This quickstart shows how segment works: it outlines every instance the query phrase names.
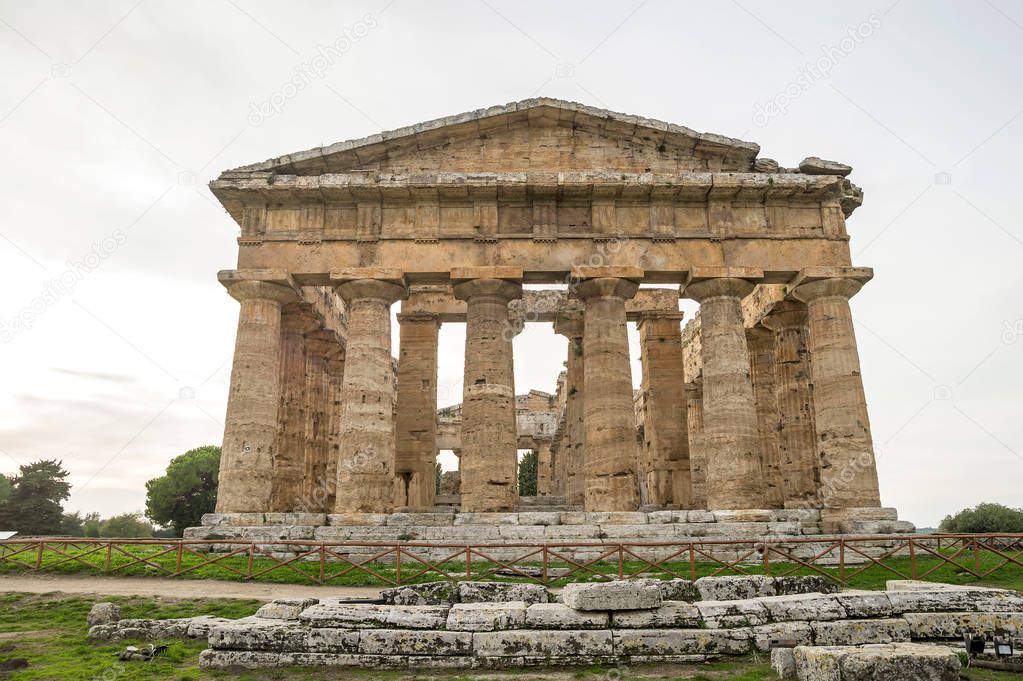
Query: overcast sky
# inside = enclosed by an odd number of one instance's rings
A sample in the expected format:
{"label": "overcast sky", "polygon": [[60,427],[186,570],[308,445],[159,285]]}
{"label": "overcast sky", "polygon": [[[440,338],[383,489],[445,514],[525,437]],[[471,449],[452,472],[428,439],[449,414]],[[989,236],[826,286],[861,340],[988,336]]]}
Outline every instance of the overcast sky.
{"label": "overcast sky", "polygon": [[[764,155],[791,167],[810,154],[849,163],[867,198],[848,223],[855,265],[875,267],[877,277],[852,302],[878,459],[882,500],[919,525],[934,525],[947,513],[987,500],[1023,506],[1023,419],[1021,415],[1023,228],[1018,200],[1023,150],[1023,2],[945,3],[912,0],[850,3],[632,1],[563,3],[490,0],[418,3],[402,0],[363,3],[145,0],[70,3],[0,1],[0,382],[0,472],[43,457],[63,459],[74,486],[69,508],[110,514],[144,507],[144,481],[161,473],[170,458],[190,448],[220,442],[238,306],[216,282],[216,271],[235,265],[237,227],[205,187],[223,169],[472,109],[543,94],[758,142]],[[533,325],[515,341],[517,389],[553,390],[566,345],[548,325]],[[453,325],[442,330],[441,403],[460,401],[463,329]],[[328,44],[344,51],[318,72],[308,68]],[[308,85],[295,93],[283,87],[300,72]]]}

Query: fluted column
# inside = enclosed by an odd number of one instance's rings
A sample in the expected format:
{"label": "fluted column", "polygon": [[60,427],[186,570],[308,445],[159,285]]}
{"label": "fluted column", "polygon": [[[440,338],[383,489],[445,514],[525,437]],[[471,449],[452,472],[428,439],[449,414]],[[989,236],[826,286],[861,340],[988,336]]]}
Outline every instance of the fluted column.
{"label": "fluted column", "polygon": [[750,353],[751,375],[757,417],[759,454],[764,477],[764,499],[766,507],[774,509],[782,508],[784,503],[783,476],[785,472],[780,462],[778,433],[779,415],[776,390],[775,345],[775,334],[769,329],[761,325],[746,330],[747,344]]}
{"label": "fluted column", "polygon": [[404,498],[398,505],[418,508],[428,508],[434,506],[437,432],[436,420],[437,404],[438,342],[440,323],[438,315],[424,311],[398,315],[400,339],[397,379],[396,450],[395,473],[401,482],[399,492]]}
{"label": "fluted column", "polygon": [[707,463],[703,437],[702,395],[702,380],[697,380],[684,386],[687,403],[687,424],[690,454],[691,482],[691,501],[690,508],[699,509],[708,509],[706,475]]}
{"label": "fluted column", "polygon": [[645,400],[643,473],[646,477],[647,504],[661,506],[674,505],[686,508],[691,504],[691,475],[684,389],[682,381],[683,363],[680,323],[682,312],[656,312],[641,315],[638,324],[641,348],[642,384]]}
{"label": "fluted column", "polygon": [[636,281],[615,277],[597,277],[578,282],[573,291],[584,303],[583,351],[585,358],[584,374],[585,476],[585,510],[590,511],[634,511],[640,506],[637,472],[638,451],[625,305],[625,301],[633,297],[638,289]]}
{"label": "fluted column", "polygon": [[332,512],[336,503],[337,469],[341,445],[341,416],[343,400],[343,380],[345,357],[343,349],[339,344],[328,353],[326,367],[328,376],[326,405],[327,411],[327,446],[325,476],[326,493],[323,505],[325,512]]}
{"label": "fluted column", "polygon": [[272,491],[273,469],[280,401],[281,306],[297,299],[295,291],[287,286],[261,281],[240,281],[229,285],[229,294],[241,303],[225,421],[216,510],[220,513],[245,512],[263,512],[269,509]]}
{"label": "fluted column", "polygon": [[308,303],[295,303],[284,308],[282,318],[282,344],[280,356],[281,370],[281,403],[278,422],[278,443],[273,466],[273,491],[269,510],[276,512],[290,512],[304,509],[309,505],[304,501],[306,473],[306,417],[307,405],[305,395],[307,386],[306,347],[305,334],[318,328],[319,324]]}
{"label": "fluted column", "polygon": [[551,442],[550,440],[534,440],[534,449],[537,455],[537,496],[549,496],[553,494],[553,479],[554,475]]}
{"label": "fluted column", "polygon": [[521,284],[498,278],[480,278],[456,283],[453,288],[454,296],[467,302],[461,437],[461,511],[466,512],[488,512],[510,510],[518,505],[517,478],[517,440],[512,341],[516,332],[508,322],[508,302],[521,296]]}
{"label": "fluted column", "polygon": [[729,270],[707,273],[693,270],[682,295],[700,302],[703,375],[703,426],[707,460],[707,498],[710,509],[764,508],[764,482],[757,442],[758,427],[741,303],[742,298],[749,294],[762,273],[742,270]]}
{"label": "fluted column", "polygon": [[583,316],[581,312],[559,313],[554,325],[555,332],[568,338],[566,369],[566,385],[565,430],[559,455],[562,460],[563,477],[562,488],[567,503],[573,505],[583,504],[585,493],[585,463],[586,459],[584,418],[585,360],[583,348]]}
{"label": "fluted column", "polygon": [[327,507],[327,501],[333,486],[327,478],[329,446],[330,415],[332,411],[328,365],[329,358],[338,348],[338,342],[334,332],[318,329],[306,334],[305,438],[303,492],[301,502],[294,510],[321,513],[332,511],[332,507]]}
{"label": "fluted column", "polygon": [[810,358],[817,448],[821,469],[821,500],[825,508],[879,507],[880,503],[876,467],[849,298],[857,293],[871,273],[863,268],[849,268],[850,272],[804,272],[793,282],[792,296],[808,305],[808,347]]}
{"label": "fluted column", "polygon": [[775,332],[776,399],[778,410],[778,425],[777,429],[780,464],[784,473],[784,505],[790,508],[817,507],[819,500],[820,468],[815,443],[815,432],[809,361],[806,345],[807,310],[805,305],[796,301],[785,301],[778,304],[762,323]]}
{"label": "fluted column", "polygon": [[341,438],[340,455],[337,466],[337,483],[335,509],[337,513],[356,512],[381,513],[390,511],[393,506],[393,468],[395,452],[394,403],[394,377],[391,352],[390,323],[390,305],[405,295],[403,286],[387,281],[371,279],[355,279],[338,285],[337,291],[346,303],[348,315],[348,333],[342,392]]}

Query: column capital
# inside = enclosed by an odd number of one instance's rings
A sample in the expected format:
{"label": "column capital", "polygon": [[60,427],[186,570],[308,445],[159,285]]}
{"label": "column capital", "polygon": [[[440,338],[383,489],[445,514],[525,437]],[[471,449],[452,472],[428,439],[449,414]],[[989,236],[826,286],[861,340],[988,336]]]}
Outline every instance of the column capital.
{"label": "column capital", "polygon": [[681,311],[667,311],[645,310],[638,313],[636,320],[637,324],[637,328],[641,327],[645,322],[654,322],[664,320],[664,321],[681,322],[684,318],[684,313]]}
{"label": "column capital", "polygon": [[399,312],[396,316],[398,323],[433,323],[440,327],[441,319],[439,313],[419,310],[408,312]]}
{"label": "column capital", "polygon": [[761,320],[761,324],[772,331],[777,332],[784,330],[802,328],[806,323],[808,311],[804,303],[793,300],[786,300],[775,305],[767,315]]}
{"label": "column capital", "polygon": [[299,297],[295,290],[289,286],[257,280],[239,280],[226,285],[230,296],[240,302],[246,300],[267,300],[283,305],[298,301]]}
{"label": "column capital", "polygon": [[392,304],[406,295],[406,290],[404,286],[385,279],[353,279],[344,281],[336,286],[336,291],[344,300],[346,304],[361,300],[376,300],[387,306]]}
{"label": "column capital", "polygon": [[755,268],[735,267],[694,267],[688,274],[685,282],[680,291],[680,296],[701,302],[712,297],[725,296],[743,298],[751,293],[754,287],[764,279],[763,271]]}
{"label": "column capital", "polygon": [[468,301],[470,299],[480,297],[491,297],[500,299],[507,302],[521,297],[522,287],[520,283],[498,278],[481,278],[462,281],[453,285],[453,292],[456,299]]}
{"label": "column capital", "polygon": [[788,286],[790,294],[795,299],[805,303],[823,297],[839,297],[850,298],[858,292],[873,276],[873,268],[859,267],[814,267],[801,270]]}
{"label": "column capital", "polygon": [[615,277],[599,277],[584,279],[572,285],[572,292],[578,299],[587,300],[593,298],[618,298],[624,301],[633,298],[639,289],[639,283],[630,279]]}

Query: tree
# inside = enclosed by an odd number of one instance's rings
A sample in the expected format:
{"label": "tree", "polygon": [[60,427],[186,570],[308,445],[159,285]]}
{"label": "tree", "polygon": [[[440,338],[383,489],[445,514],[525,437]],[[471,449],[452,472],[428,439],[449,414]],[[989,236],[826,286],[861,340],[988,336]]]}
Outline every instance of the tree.
{"label": "tree", "polygon": [[10,489],[7,501],[0,509],[0,524],[23,535],[52,535],[61,533],[63,516],[62,503],[70,496],[70,484],[65,481],[69,471],[62,469],[62,462],[58,460],[41,460],[20,467],[19,474],[9,481]]}
{"label": "tree", "polygon": [[83,519],[83,536],[91,538],[96,538],[100,537],[101,524],[102,522],[98,513],[93,512],[85,515]]}
{"label": "tree", "polygon": [[116,515],[101,522],[99,535],[106,538],[130,538],[153,537],[153,529],[152,525],[142,520],[139,512]]}
{"label": "tree", "polygon": [[146,516],[155,523],[164,526],[172,526],[177,537],[182,536],[185,528],[200,525],[202,515],[215,511],[221,448],[214,446],[204,446],[189,451],[171,460],[164,476],[146,482],[147,491]]}
{"label": "tree", "polygon": [[530,451],[525,454],[519,462],[518,473],[519,496],[535,496],[537,493],[537,482],[538,456],[536,451]]}
{"label": "tree", "polygon": [[996,503],[980,503],[976,507],[965,509],[954,515],[946,516],[940,524],[940,531],[948,533],[1018,533],[1023,532],[1023,509],[1012,508]]}
{"label": "tree", "polygon": [[78,511],[70,513],[64,513],[62,518],[60,534],[65,536],[80,537],[84,537],[84,519]]}

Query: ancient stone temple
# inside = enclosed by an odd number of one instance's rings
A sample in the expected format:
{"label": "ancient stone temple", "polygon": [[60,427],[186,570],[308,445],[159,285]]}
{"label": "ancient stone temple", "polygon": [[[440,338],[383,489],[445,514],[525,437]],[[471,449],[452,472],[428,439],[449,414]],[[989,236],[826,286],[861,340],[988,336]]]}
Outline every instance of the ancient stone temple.
{"label": "ancient stone temple", "polygon": [[[217,512],[208,526],[273,524],[284,514],[305,514],[297,524],[336,527],[393,524],[398,511],[428,525],[424,512],[451,512],[454,526],[543,508],[544,498],[563,515],[527,537],[552,538],[550,525],[653,522],[650,515],[669,510],[684,521],[803,522],[824,531],[899,529],[893,509],[881,509],[871,436],[849,301],[873,274],[851,261],[846,221],[863,200],[845,165],[810,157],[791,169],[758,155],[758,145],[653,120],[551,99],[533,99],[452,116],[226,171],[210,187],[240,227],[238,266],[218,276],[240,308],[223,450]],[[545,406],[529,407],[516,394],[514,340],[525,324],[546,324],[568,340],[564,374]],[[438,412],[438,333],[445,323],[465,324],[464,389],[458,409]],[[461,493],[438,505],[435,466],[438,449],[457,450]],[[524,447],[539,452],[539,499],[519,499],[516,452]],[[631,322],[639,328],[642,376],[635,394],[627,329]],[[679,297],[699,302],[699,313],[682,327]],[[399,347],[391,345],[392,310],[397,313]]]}

